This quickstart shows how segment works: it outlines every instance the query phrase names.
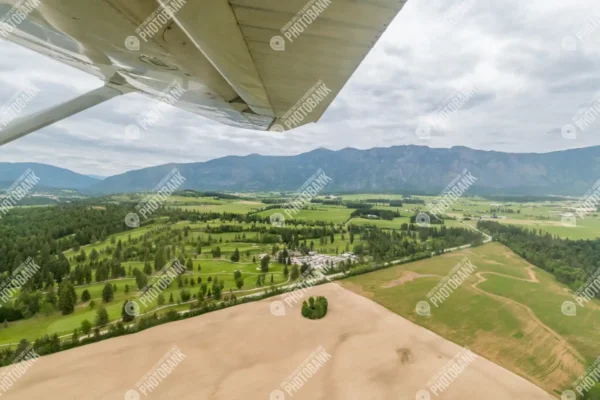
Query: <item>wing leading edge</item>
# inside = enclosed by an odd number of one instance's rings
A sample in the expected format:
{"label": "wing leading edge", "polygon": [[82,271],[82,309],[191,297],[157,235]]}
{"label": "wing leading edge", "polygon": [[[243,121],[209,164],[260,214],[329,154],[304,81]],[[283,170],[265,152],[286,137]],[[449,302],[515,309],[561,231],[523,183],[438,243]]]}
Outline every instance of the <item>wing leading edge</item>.
{"label": "wing leading edge", "polygon": [[[121,94],[136,91],[185,110],[236,127],[260,130],[289,130],[319,119],[404,4],[404,1],[380,0],[354,1],[350,0],[254,0],[30,0],[0,0],[0,14],[4,15],[0,34],[9,40],[101,78],[107,85]],[[93,100],[62,115],[54,108],[45,111],[50,115],[36,115],[37,120],[52,121],[94,105]],[[175,98],[166,91],[176,82],[185,89]],[[20,137],[17,124],[11,123],[12,137]],[[0,130],[0,143],[6,142],[6,135]]]}

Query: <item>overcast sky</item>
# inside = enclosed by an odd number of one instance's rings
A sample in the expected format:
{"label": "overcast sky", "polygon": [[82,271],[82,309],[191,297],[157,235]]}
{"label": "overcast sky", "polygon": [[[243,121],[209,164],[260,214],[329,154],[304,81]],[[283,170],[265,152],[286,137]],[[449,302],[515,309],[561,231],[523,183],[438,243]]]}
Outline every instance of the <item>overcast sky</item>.
{"label": "overcast sky", "polygon": [[[292,155],[323,147],[336,150],[348,147],[367,148],[411,144],[445,147],[461,145],[479,149],[515,152],[544,152],[600,144],[600,122],[594,121],[590,127],[573,135],[563,135],[561,129],[578,114],[590,107],[600,90],[600,6],[597,0],[467,0],[463,2],[454,0],[424,1],[410,0],[319,122],[284,133],[250,131],[232,128],[176,109],[170,111],[166,120],[155,126],[138,141],[124,141],[124,127],[133,122],[124,117],[124,109],[136,116],[153,101],[136,94],[119,97],[0,148],[0,161],[47,163],[87,174],[107,175],[170,162],[198,162],[228,155],[266,154],[273,155]],[[102,85],[98,79],[9,42],[0,41],[0,104],[4,104],[25,85],[33,82],[42,92],[31,106],[35,109],[63,101]],[[471,90],[475,91],[462,108],[423,134],[418,126],[432,126],[436,112],[445,107],[454,95]],[[581,39],[575,37],[587,24],[592,32]]]}

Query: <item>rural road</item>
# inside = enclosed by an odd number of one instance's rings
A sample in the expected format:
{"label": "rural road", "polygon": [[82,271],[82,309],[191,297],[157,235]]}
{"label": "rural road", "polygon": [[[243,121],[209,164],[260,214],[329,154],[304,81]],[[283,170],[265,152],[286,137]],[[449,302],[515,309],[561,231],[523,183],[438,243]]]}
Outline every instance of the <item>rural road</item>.
{"label": "rural road", "polygon": [[[267,290],[260,290],[260,288],[244,290],[232,292],[235,294],[255,291],[257,292],[241,296],[238,298],[250,298],[259,297],[265,294]],[[139,315],[138,317],[171,307],[186,304],[191,304],[195,302],[195,300],[184,302],[179,304],[167,305]],[[380,265],[386,267],[402,263],[410,260],[410,257],[406,257],[401,259],[389,261]],[[488,243],[492,241],[492,237],[472,226],[463,222],[462,222],[465,226],[482,234],[485,238],[484,243]],[[341,279],[346,275],[343,271],[335,274],[327,275],[327,280],[331,281]],[[461,250],[471,247],[471,244],[444,249],[443,254],[454,251]],[[290,289],[301,286],[301,283],[296,283],[283,286],[281,288],[286,289]],[[60,340],[71,338],[72,334],[58,336]],[[8,346],[18,345],[18,343],[10,343],[6,344],[1,344],[0,348]],[[109,326],[115,324],[121,321],[120,319],[109,322]],[[108,329],[104,329],[100,331],[100,335],[105,335],[108,331]],[[82,340],[92,335],[81,335],[78,340]],[[178,312],[181,314],[185,314],[191,311],[189,310],[183,310]],[[437,256],[436,252],[432,252],[432,256]],[[124,279],[125,278],[120,278],[116,280]],[[131,324],[128,326],[132,326],[135,324]],[[290,279],[288,276],[288,283]]]}

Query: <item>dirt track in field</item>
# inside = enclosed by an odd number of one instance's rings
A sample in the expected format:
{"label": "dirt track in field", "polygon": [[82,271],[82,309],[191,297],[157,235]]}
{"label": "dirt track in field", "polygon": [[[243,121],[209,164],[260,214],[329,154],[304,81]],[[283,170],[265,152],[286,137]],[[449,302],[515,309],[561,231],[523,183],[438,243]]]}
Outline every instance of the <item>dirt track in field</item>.
{"label": "dirt track in field", "polygon": [[[148,396],[141,394],[140,399],[273,400],[305,399],[316,400],[414,400],[419,390],[427,389],[426,385],[462,348],[399,316],[366,298],[351,292],[334,283],[310,289],[308,295],[325,295],[329,302],[329,312],[324,319],[316,321],[304,319],[300,314],[300,304],[286,310],[286,315],[278,317],[271,314],[270,305],[274,299],[248,304],[161,326],[136,334],[109,340],[41,358],[14,385],[4,396],[12,399],[138,399],[132,391],[127,398],[125,392],[136,389],[136,384],[175,344],[184,357]],[[432,399],[476,399],[497,400],[514,399],[545,400],[554,398],[533,384],[479,356],[447,388]],[[286,393],[286,387],[281,385],[320,345],[329,356],[321,357],[314,375],[302,382],[297,391]]]}

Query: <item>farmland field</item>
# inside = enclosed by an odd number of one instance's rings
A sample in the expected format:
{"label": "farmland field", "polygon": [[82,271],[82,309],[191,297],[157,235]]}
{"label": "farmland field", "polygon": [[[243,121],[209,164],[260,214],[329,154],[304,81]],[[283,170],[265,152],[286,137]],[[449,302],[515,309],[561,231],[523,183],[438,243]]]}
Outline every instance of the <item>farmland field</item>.
{"label": "farmland field", "polygon": [[[532,266],[497,242],[474,248],[347,279],[341,282],[347,288],[372,299],[380,304],[402,316],[482,355],[534,382],[549,392],[566,390],[583,371],[585,366],[597,357],[597,344],[600,340],[600,302],[577,310],[578,318],[568,317],[561,312],[562,301],[572,300],[568,288],[558,282],[548,273]],[[416,303],[426,299],[426,294],[465,256],[476,266],[476,271],[437,308],[432,305],[430,317],[419,315],[415,309]]]}

